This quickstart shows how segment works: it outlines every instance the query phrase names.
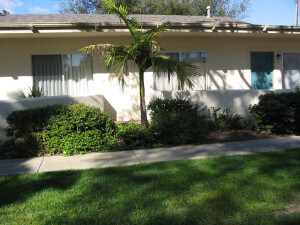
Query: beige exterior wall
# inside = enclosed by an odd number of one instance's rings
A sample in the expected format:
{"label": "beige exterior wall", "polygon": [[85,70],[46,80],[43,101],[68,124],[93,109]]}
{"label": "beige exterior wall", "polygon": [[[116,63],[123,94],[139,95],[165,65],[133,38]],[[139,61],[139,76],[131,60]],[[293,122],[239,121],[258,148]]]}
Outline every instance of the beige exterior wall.
{"label": "beige exterior wall", "polygon": [[249,109],[249,105],[253,105],[258,103],[260,95],[272,92],[278,93],[285,92],[291,92],[295,90],[210,90],[190,91],[187,90],[183,91],[159,91],[152,95],[152,100],[157,98],[162,99],[167,99],[178,98],[182,99],[187,100],[198,105],[202,108],[207,107],[208,109],[212,107],[224,109],[230,109],[233,114],[238,114],[245,118],[247,118],[250,114]]}
{"label": "beige exterior wall", "polygon": [[[300,38],[279,35],[273,36],[254,35],[250,36],[242,35],[201,35],[185,33],[177,35],[173,34],[166,38],[158,39],[166,51],[203,51],[207,52],[207,85],[208,89],[251,89],[250,53],[258,51],[266,51],[274,53],[274,58],[273,85],[274,89],[282,89],[282,60],[277,60],[276,55],[285,52],[300,52]],[[32,86],[31,65],[31,55],[44,54],[57,54],[78,53],[78,49],[91,44],[104,43],[125,43],[129,41],[129,37],[125,35],[121,36],[101,37],[93,37],[35,38],[0,38],[0,100],[17,98],[23,91],[27,94],[28,88]],[[139,106],[137,72],[130,73],[126,80],[126,84],[123,90],[119,85],[114,75],[107,72],[97,56],[94,56],[94,90],[90,90],[90,94],[103,94],[112,111],[117,111],[116,120],[128,120],[132,118],[139,119]],[[145,76],[147,103],[154,92],[153,85],[152,71],[148,71]]]}

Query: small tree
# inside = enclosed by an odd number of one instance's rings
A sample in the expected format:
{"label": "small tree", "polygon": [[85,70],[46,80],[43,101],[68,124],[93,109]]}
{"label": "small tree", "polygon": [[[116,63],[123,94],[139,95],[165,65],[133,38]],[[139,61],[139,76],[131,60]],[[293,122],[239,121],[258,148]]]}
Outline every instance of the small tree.
{"label": "small tree", "polygon": [[135,17],[128,18],[128,13],[125,6],[120,6],[118,8],[113,0],[101,0],[104,5],[108,8],[110,12],[118,16],[126,25],[132,37],[132,42],[124,45],[101,44],[88,46],[82,49],[82,51],[88,53],[96,51],[101,51],[105,59],[105,64],[108,69],[112,69],[115,74],[117,74],[118,79],[123,87],[125,83],[124,80],[126,74],[128,74],[128,61],[132,60],[139,69],[139,83],[141,119],[142,125],[148,124],[145,100],[144,73],[148,68],[152,67],[153,70],[158,76],[167,74],[170,79],[171,74],[176,73],[181,85],[187,84],[189,87],[193,87],[193,82],[199,75],[199,71],[197,67],[191,63],[172,60],[167,57],[160,54],[161,49],[161,45],[152,39],[166,30],[169,25],[168,23],[163,24],[153,29],[144,32],[139,29],[139,25]]}
{"label": "small tree", "polygon": [[9,15],[10,13],[10,12],[4,9],[3,9],[1,10],[0,11],[0,15]]}

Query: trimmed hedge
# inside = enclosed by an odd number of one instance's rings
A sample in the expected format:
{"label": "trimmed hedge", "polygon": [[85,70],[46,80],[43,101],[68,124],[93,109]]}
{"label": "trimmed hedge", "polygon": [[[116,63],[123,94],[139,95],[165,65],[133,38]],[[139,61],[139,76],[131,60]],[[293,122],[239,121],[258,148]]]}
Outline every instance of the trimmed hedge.
{"label": "trimmed hedge", "polygon": [[149,126],[142,127],[139,123],[138,125],[133,119],[129,124],[125,125],[119,125],[117,133],[117,138],[119,142],[119,146],[118,146],[120,150],[125,149],[123,150],[129,149],[145,147],[149,148],[154,147],[156,147],[161,146],[155,138],[155,134]]}
{"label": "trimmed hedge", "polygon": [[264,94],[259,97],[259,103],[249,107],[250,112],[255,119],[255,127],[259,132],[268,134],[272,133],[277,134],[287,134],[297,132],[299,132],[299,123],[300,91],[285,93],[273,93]]}
{"label": "trimmed hedge", "polygon": [[196,142],[206,133],[207,129],[205,122],[205,116],[201,116],[199,107],[185,100],[177,99],[163,100],[157,99],[148,104],[148,109],[152,111],[150,113],[152,121],[150,127],[155,134],[158,141],[162,144],[186,144]]}
{"label": "trimmed hedge", "polygon": [[10,139],[4,145],[0,153],[0,156],[8,158],[11,157],[26,157],[38,155],[45,153],[55,154],[59,153],[63,153],[68,155],[81,153],[85,153],[89,151],[101,151],[106,150],[115,145],[116,141],[115,136],[116,130],[116,126],[112,118],[98,108],[79,104],[73,105],[61,105],[43,106],[31,109],[12,112],[7,119],[8,124],[7,135]]}

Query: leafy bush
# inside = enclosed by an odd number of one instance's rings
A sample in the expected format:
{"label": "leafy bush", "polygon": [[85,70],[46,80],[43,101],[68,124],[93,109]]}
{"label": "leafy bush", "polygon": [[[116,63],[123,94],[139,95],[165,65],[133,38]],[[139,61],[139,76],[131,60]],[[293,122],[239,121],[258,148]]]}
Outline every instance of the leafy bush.
{"label": "leafy bush", "polygon": [[75,105],[61,105],[43,106],[31,109],[12,112],[7,119],[8,124],[7,133],[10,140],[5,143],[3,149],[0,154],[5,157],[21,157],[37,155],[44,153],[63,153],[68,155],[80,153],[85,153],[89,151],[95,151],[106,150],[116,143],[115,132],[116,134],[116,126],[112,118],[97,108],[80,104]]}
{"label": "leafy bush", "polygon": [[13,138],[25,137],[34,133],[41,132],[49,123],[49,118],[53,115],[57,115],[64,114],[64,111],[66,111],[66,106],[58,105],[54,105],[50,106],[42,106],[35,108],[25,110],[13,111],[7,118],[8,126],[6,130],[7,136]]}
{"label": "leafy bush", "polygon": [[[217,108],[211,107],[211,110],[209,110],[209,118],[211,121],[212,122],[211,125],[213,129],[222,130],[237,130],[242,128],[242,121],[241,123],[242,118],[241,116],[237,114],[233,115],[230,109],[224,109],[221,114],[218,112],[222,109],[221,108]],[[211,112],[212,110],[212,114]]]}
{"label": "leafy bush", "polygon": [[299,129],[299,119],[297,116],[299,112],[300,102],[299,103],[300,95],[300,91],[290,93],[273,93],[264,94],[259,97],[259,103],[249,107],[250,113],[254,116],[256,129],[260,132],[268,134],[273,133],[279,134],[286,133],[293,133]]}
{"label": "leafy bush", "polygon": [[199,115],[200,110],[198,106],[194,105],[189,102],[185,100],[176,99],[166,100],[157,99],[148,104],[148,109],[152,111],[150,113],[152,121],[150,125],[151,131],[155,133],[158,141],[162,144],[185,144],[197,141],[202,137],[206,130],[204,121],[205,117]]}
{"label": "leafy bush", "polygon": [[40,155],[43,151],[41,148],[39,140],[40,140],[40,133],[31,133],[33,134],[22,137],[10,139],[4,143],[3,147],[1,148],[0,149],[0,158],[23,158],[27,157]]}
{"label": "leafy bush", "polygon": [[143,127],[139,124],[138,124],[133,120],[127,125],[120,125],[117,134],[117,138],[121,143],[120,149],[130,149],[138,147],[148,147],[159,146],[159,143],[155,143],[155,136],[151,129],[149,126]]}

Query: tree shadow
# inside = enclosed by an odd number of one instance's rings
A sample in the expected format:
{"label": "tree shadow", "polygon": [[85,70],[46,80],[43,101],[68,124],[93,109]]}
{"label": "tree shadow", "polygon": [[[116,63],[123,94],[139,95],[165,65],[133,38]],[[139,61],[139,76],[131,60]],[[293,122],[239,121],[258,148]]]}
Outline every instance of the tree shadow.
{"label": "tree shadow", "polygon": [[[292,199],[292,193],[299,192],[300,188],[299,174],[300,150],[294,150],[289,152],[285,151],[259,154],[245,157],[238,156],[230,157],[219,157],[212,160],[185,160],[181,161],[135,165],[136,166],[88,170],[85,179],[89,179],[88,185],[82,186],[79,193],[64,201],[61,206],[67,211],[62,215],[54,215],[44,223],[71,224],[159,224],[229,224],[238,223],[245,219],[253,219],[253,225],[261,219],[274,222],[275,218],[272,214],[272,206]],[[78,205],[90,207],[71,217],[68,213],[69,209],[76,213]],[[260,204],[266,204],[265,209],[255,210],[253,209],[249,211],[249,207],[256,207]],[[58,173],[62,180],[67,177],[69,173]],[[58,188],[70,187],[71,184],[64,186],[58,184]],[[40,190],[36,182],[34,190]],[[288,178],[289,182],[285,182]]]}
{"label": "tree shadow", "polygon": [[59,176],[58,173],[52,172],[54,173],[42,173],[31,175],[14,175],[10,176],[0,177],[0,191],[1,195],[0,208],[14,203],[19,203],[24,202],[36,194],[44,190],[52,188],[59,190],[65,190],[69,189],[79,180],[82,175],[81,171],[66,171],[63,176]]}

